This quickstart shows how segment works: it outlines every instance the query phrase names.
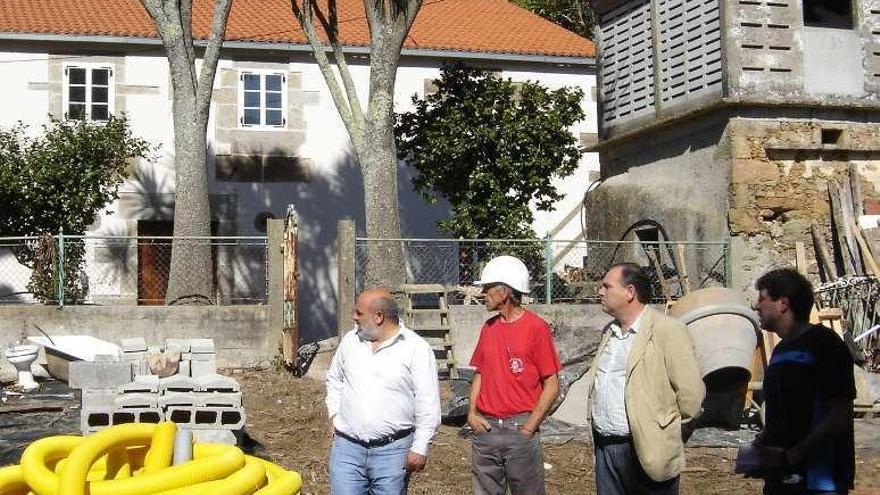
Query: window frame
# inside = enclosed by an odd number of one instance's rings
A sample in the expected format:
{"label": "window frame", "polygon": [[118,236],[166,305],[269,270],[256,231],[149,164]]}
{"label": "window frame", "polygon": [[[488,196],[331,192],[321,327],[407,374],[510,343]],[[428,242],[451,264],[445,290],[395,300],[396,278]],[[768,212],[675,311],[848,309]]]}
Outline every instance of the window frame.
{"label": "window frame", "polygon": [[[286,130],[288,126],[288,73],[280,70],[260,69],[238,69],[237,107],[238,121],[238,128],[243,130],[268,131]],[[260,108],[260,124],[245,124],[245,90],[244,80],[246,75],[258,75],[260,79],[260,107],[247,107],[247,109]],[[269,108],[266,105],[266,96],[268,92],[276,92],[266,90],[266,76],[281,76],[281,125],[265,124],[266,112]]]}
{"label": "window frame", "polygon": [[858,4],[853,0],[843,0],[842,3],[849,6],[848,18],[846,26],[841,26],[835,25],[828,20],[818,21],[807,21],[807,6],[808,0],[800,0],[800,6],[802,26],[810,28],[829,29],[834,29],[848,31],[854,31],[858,30]]}
{"label": "window frame", "polygon": [[[84,85],[85,89],[85,113],[83,121],[95,123],[105,123],[112,119],[115,113],[115,66],[111,64],[101,63],[65,63],[62,67],[62,75],[63,79],[62,90],[62,113],[64,120],[81,120],[70,117],[70,89],[71,85],[70,78],[70,69],[84,69],[86,76]],[[107,119],[97,120],[92,117],[92,108],[95,104],[92,100],[92,91],[94,87],[92,80],[92,72],[96,69],[104,69],[108,71],[107,90]]]}

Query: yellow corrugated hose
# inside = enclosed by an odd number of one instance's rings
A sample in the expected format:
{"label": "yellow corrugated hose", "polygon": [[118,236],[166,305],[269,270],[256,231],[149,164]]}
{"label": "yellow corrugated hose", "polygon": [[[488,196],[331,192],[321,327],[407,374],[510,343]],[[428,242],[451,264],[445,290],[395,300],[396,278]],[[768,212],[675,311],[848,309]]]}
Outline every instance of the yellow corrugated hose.
{"label": "yellow corrugated hose", "polygon": [[157,424],[128,424],[109,427],[86,437],[66,436],[47,437],[34,442],[26,448],[19,465],[0,468],[0,495],[194,495],[199,494],[250,495],[299,495],[302,482],[299,474],[258,458],[244,455],[240,449],[227,445],[198,443],[193,446],[193,460],[172,467],[176,424],[169,422]]}

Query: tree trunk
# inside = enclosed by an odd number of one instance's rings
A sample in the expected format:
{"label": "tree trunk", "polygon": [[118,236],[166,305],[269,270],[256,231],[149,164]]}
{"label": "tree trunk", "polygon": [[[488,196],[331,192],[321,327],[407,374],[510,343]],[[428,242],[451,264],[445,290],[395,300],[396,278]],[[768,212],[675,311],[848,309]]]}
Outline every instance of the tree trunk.
{"label": "tree trunk", "polygon": [[213,266],[210,239],[180,239],[176,237],[211,236],[209,196],[206,158],[207,154],[206,135],[207,114],[198,109],[195,94],[187,87],[181,88],[174,85],[173,113],[175,134],[175,159],[176,181],[174,223],[174,237],[168,287],[166,295],[166,304],[210,304],[213,298]]}
{"label": "tree trunk", "polygon": [[[360,158],[365,196],[366,237],[377,239],[396,239],[400,237],[400,220],[398,203],[396,155],[393,148],[388,148],[387,141],[382,138],[379,132],[371,132],[372,125],[368,122],[366,128],[365,139],[366,151]],[[366,286],[381,286],[393,288],[406,281],[406,272],[401,242],[397,241],[371,241],[368,245],[365,279]]]}
{"label": "tree trunk", "polygon": [[[397,64],[396,56],[374,46],[371,56],[371,69],[369,102],[362,141],[355,143],[363,177],[365,199],[366,237],[378,239],[397,239],[401,237],[397,176],[397,161],[394,131],[393,98]],[[406,281],[406,270],[403,246],[399,241],[374,242],[368,245],[367,262],[365,269],[365,282],[367,286],[377,285],[394,288]]]}

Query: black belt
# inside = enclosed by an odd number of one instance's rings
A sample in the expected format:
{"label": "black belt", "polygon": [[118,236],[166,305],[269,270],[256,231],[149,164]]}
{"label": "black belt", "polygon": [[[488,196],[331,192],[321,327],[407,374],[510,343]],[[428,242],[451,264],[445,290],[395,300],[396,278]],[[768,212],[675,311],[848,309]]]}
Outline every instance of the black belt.
{"label": "black belt", "polygon": [[374,448],[384,446],[396,441],[407,437],[413,433],[415,429],[413,428],[409,428],[407,429],[398,431],[389,435],[375,439],[367,440],[361,440],[348,435],[337,430],[334,433],[342,438],[367,448]]}
{"label": "black belt", "polygon": [[628,435],[626,436],[613,436],[603,435],[599,433],[595,430],[593,430],[593,436],[594,446],[598,447],[602,447],[610,445],[614,445],[628,443],[632,441],[632,437]]}

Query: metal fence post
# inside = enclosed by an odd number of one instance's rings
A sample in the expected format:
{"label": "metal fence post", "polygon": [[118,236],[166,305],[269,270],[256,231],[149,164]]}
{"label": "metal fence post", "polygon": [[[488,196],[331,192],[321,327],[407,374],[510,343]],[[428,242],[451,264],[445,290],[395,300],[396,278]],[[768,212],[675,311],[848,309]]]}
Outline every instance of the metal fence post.
{"label": "metal fence post", "polygon": [[58,273],[58,306],[63,308],[65,300],[65,249],[63,228],[60,228],[58,236],[58,261],[57,265]]}
{"label": "metal fence post", "polygon": [[553,258],[552,241],[550,235],[548,234],[544,237],[545,245],[544,253],[545,269],[545,283],[546,293],[545,298],[546,304],[552,304],[553,278]]}
{"label": "metal fence post", "polygon": [[730,288],[732,285],[732,264],[731,243],[731,239],[727,238],[724,242],[723,247],[723,251],[725,258],[725,281],[723,286]]}

